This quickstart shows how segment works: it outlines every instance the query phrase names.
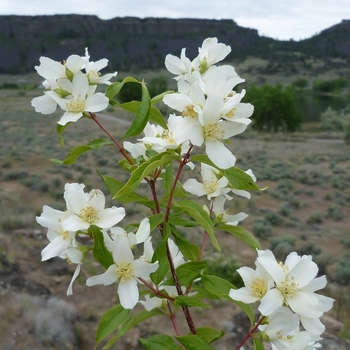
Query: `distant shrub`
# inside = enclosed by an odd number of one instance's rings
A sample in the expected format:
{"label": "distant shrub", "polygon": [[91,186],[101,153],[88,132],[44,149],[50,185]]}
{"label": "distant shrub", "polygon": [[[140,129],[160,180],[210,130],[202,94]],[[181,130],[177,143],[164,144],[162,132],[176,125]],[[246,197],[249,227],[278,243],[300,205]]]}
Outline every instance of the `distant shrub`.
{"label": "distant shrub", "polygon": [[210,255],[207,259],[208,263],[208,273],[213,274],[227,280],[239,288],[239,287],[243,286],[243,282],[240,276],[236,271],[241,265],[235,256],[231,256],[229,257],[224,255],[220,253],[215,253]]}
{"label": "distant shrub", "polygon": [[283,217],[280,215],[276,213],[270,211],[266,213],[264,217],[266,221],[270,223],[272,225],[281,225],[283,222]]}
{"label": "distant shrub", "polygon": [[317,212],[312,214],[308,217],[307,222],[309,224],[321,224],[323,221],[323,215],[320,213]]}
{"label": "distant shrub", "polygon": [[296,241],[295,237],[288,235],[284,235],[286,236],[277,237],[270,239],[270,248],[273,252],[277,259],[284,261],[285,257],[291,252],[295,250],[295,247]]}
{"label": "distant shrub", "polygon": [[341,257],[338,262],[338,265],[335,272],[335,281],[340,284],[343,285],[349,285],[350,283],[350,256],[346,255],[346,256]]}
{"label": "distant shrub", "polygon": [[322,250],[320,248],[316,247],[314,243],[313,242],[309,242],[305,244],[301,247],[302,248],[297,249],[298,254],[301,255],[312,255],[313,257],[318,255],[320,254]]}
{"label": "distant shrub", "polygon": [[324,81],[325,80],[316,80],[313,85],[313,89],[315,92],[324,93],[335,92],[339,92],[339,90],[346,87],[348,83],[347,79],[343,78],[336,78],[336,79]]}
{"label": "distant shrub", "polygon": [[333,219],[334,220],[339,220],[343,219],[344,215],[342,213],[342,208],[340,205],[336,204],[332,204],[327,208],[326,213],[326,217],[329,217]]}
{"label": "distant shrub", "polygon": [[3,181],[12,181],[26,178],[28,175],[27,171],[21,170],[19,171],[11,172],[4,175]]}
{"label": "distant shrub", "polygon": [[344,113],[341,111],[337,111],[333,110],[330,106],[325,111],[321,113],[320,118],[321,122],[320,126],[322,130],[329,131],[343,131],[344,123]]}
{"label": "distant shrub", "polygon": [[265,220],[256,220],[254,224],[252,229],[254,234],[255,234],[259,237],[265,239],[271,236],[272,232],[272,228],[271,223]]}
{"label": "distant shrub", "polygon": [[289,217],[293,212],[293,211],[290,204],[287,202],[282,202],[278,207],[278,213],[284,217]]}

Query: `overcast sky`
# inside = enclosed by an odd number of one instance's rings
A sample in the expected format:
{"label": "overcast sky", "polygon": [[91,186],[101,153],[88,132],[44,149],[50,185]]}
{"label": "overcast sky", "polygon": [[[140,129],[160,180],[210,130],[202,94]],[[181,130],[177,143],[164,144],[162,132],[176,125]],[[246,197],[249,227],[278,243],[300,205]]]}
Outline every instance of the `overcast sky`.
{"label": "overcast sky", "polygon": [[4,0],[0,0],[0,15],[43,15],[66,14],[83,14],[96,15],[102,19],[130,16],[142,18],[149,17],[188,18],[232,19],[240,26],[257,29],[260,35],[271,37],[275,39],[288,40],[292,38],[296,40],[308,38],[340,22],[344,19],[350,19],[350,0],[198,0],[194,1],[186,0],[98,0]]}

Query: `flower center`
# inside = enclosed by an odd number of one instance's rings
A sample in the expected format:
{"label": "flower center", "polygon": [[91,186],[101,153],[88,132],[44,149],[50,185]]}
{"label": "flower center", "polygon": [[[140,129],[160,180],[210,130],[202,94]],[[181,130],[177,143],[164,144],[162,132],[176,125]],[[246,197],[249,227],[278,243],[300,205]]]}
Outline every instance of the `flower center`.
{"label": "flower center", "polygon": [[233,117],[235,114],[236,109],[234,108],[232,109],[227,113],[224,115],[229,118],[229,117]]}
{"label": "flower center", "polygon": [[213,141],[215,141],[222,140],[224,136],[225,132],[222,128],[218,123],[214,123],[216,124],[209,124],[204,126],[204,133],[206,140]]}
{"label": "flower center", "polygon": [[84,110],[85,104],[85,100],[81,98],[81,96],[77,97],[79,98],[74,98],[68,102],[67,103],[67,109],[71,112],[76,113],[83,112]]}
{"label": "flower center", "polygon": [[293,277],[290,277],[292,278],[285,280],[287,281],[282,282],[278,288],[282,294],[286,297],[293,297],[299,290],[299,285],[295,282]]}
{"label": "flower center", "polygon": [[167,141],[168,143],[172,144],[176,144],[176,143],[173,137],[173,133],[168,130],[164,130],[162,135],[162,139]]}
{"label": "flower center", "polygon": [[115,271],[117,278],[120,281],[118,282],[125,283],[127,279],[128,280],[134,278],[134,271],[133,264],[129,262],[123,262],[118,265]]}
{"label": "flower center", "polygon": [[97,211],[94,207],[90,206],[87,206],[83,208],[80,213],[81,218],[82,218],[90,224],[99,219],[99,211]]}
{"label": "flower center", "polygon": [[100,77],[101,73],[95,70],[91,70],[88,74],[89,81],[91,78],[91,80],[98,79]]}
{"label": "flower center", "polygon": [[59,233],[59,234],[64,240],[69,239],[71,238],[68,230],[63,231],[62,229]]}
{"label": "flower center", "polygon": [[186,107],[182,112],[182,117],[189,117],[194,118],[198,117],[198,113],[194,111],[194,105],[190,105]]}
{"label": "flower center", "polygon": [[263,279],[257,278],[255,278],[251,286],[251,290],[253,294],[257,297],[261,298],[265,295],[267,291],[267,287],[266,283]]}
{"label": "flower center", "polygon": [[203,182],[204,188],[207,193],[212,193],[216,191],[218,187],[218,180],[216,180],[212,179],[208,181],[204,180]]}

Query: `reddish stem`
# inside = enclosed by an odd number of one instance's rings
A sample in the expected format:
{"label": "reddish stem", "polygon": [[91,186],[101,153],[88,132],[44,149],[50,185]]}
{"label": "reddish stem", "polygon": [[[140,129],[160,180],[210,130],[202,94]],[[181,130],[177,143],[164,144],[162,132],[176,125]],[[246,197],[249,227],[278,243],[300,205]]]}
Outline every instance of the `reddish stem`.
{"label": "reddish stem", "polygon": [[96,114],[94,113],[88,113],[90,114],[90,118],[95,121],[95,122],[101,129],[113,142],[123,156],[127,159],[129,163],[133,165],[134,163],[133,159],[130,157],[122,145],[120,145],[118,141],[109,133],[107,129],[104,128],[104,127],[97,118]]}
{"label": "reddish stem", "polygon": [[250,329],[246,335],[239,344],[236,348],[235,350],[239,350],[245,343],[253,334],[257,329],[258,327],[266,317],[267,316],[262,316],[254,326],[254,327]]}

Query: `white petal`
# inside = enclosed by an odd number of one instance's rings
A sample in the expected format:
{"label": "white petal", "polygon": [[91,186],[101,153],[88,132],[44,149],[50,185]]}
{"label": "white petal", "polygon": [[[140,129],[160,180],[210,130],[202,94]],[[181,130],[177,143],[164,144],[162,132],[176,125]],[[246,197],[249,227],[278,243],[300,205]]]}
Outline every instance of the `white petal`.
{"label": "white petal", "polygon": [[80,212],[85,206],[88,200],[87,194],[84,191],[84,187],[86,187],[82,184],[74,183],[67,183],[65,186],[64,199],[65,199],[68,211],[71,214],[75,214],[80,213]]}
{"label": "white petal", "polygon": [[78,276],[80,272],[81,266],[81,264],[78,264],[72,277],[71,281],[67,290],[67,295],[72,295],[73,293],[73,289],[72,289],[74,281],[75,281]]}
{"label": "white petal", "polygon": [[195,195],[200,196],[207,194],[204,188],[204,185],[196,180],[197,179],[189,179],[183,184],[183,188],[188,192]]}
{"label": "white petal", "polygon": [[110,285],[117,281],[116,272],[115,274],[116,269],[116,265],[112,264],[104,273],[99,275],[90,277],[86,280],[86,284],[87,286],[91,286],[99,284],[106,285],[104,286]]}
{"label": "white petal", "polygon": [[63,239],[62,236],[58,236],[50,242],[42,251],[41,253],[42,257],[42,261],[44,261],[57,256],[59,255],[65,250],[69,247],[72,241],[70,238],[66,239]]}
{"label": "white petal", "polygon": [[107,108],[109,104],[109,99],[102,93],[97,93],[90,96],[86,99],[85,104],[84,110],[88,112],[99,112]]}
{"label": "white petal", "polygon": [[34,98],[31,102],[31,106],[33,106],[34,107],[36,112],[44,114],[51,114],[55,112],[57,108],[57,104],[49,95],[45,94],[42,96]]}
{"label": "white petal", "polygon": [[82,112],[77,113],[69,112],[65,112],[58,122],[56,123],[63,126],[67,124],[67,123],[74,122],[78,121],[83,116]]}
{"label": "white petal", "polygon": [[144,261],[140,259],[138,259],[133,262],[134,269],[134,273],[135,277],[141,277],[141,278],[145,277],[149,277],[150,274],[156,271],[159,265],[158,262],[153,263],[149,263]]}
{"label": "white petal", "polygon": [[243,287],[236,290],[232,289],[230,290],[229,295],[233,300],[240,301],[246,303],[251,303],[255,302],[259,300],[259,298],[253,295],[248,288],[244,287]]}
{"label": "white petal", "polygon": [[127,237],[123,236],[117,236],[115,240],[115,245],[113,253],[113,258],[117,265],[124,262],[128,262],[130,263],[134,261],[134,257],[129,245],[129,243]]}
{"label": "white petal", "polygon": [[150,225],[149,220],[147,217],[140,222],[139,228],[136,233],[136,236],[137,244],[145,242],[148,238],[150,234]]}
{"label": "white petal", "polygon": [[136,280],[134,279],[128,279],[123,283],[119,283],[118,288],[118,293],[122,307],[126,309],[131,309],[137,304],[139,297],[139,293]]}
{"label": "white petal", "polygon": [[63,230],[72,231],[85,230],[89,228],[90,227],[90,223],[89,223],[83,219],[76,215],[71,215],[69,218],[62,222],[62,226]]}
{"label": "white petal", "polygon": [[271,314],[277,310],[277,309],[283,305],[283,295],[276,289],[270,289],[261,300],[261,303],[258,309],[261,313],[263,315],[267,316]]}
{"label": "white petal", "polygon": [[223,169],[227,169],[233,166],[234,166],[236,159],[234,155],[226,148],[222,142],[218,141],[214,142],[210,141],[206,141],[206,153],[211,161],[220,168]]}
{"label": "white petal", "polygon": [[323,313],[321,304],[315,294],[299,291],[292,297],[286,297],[288,304],[292,310],[302,316],[312,318],[316,318],[321,317]]}
{"label": "white petal", "polygon": [[101,228],[107,228],[111,227],[121,221],[125,216],[125,210],[124,208],[112,207],[113,208],[108,208],[103,210],[100,214],[100,218],[93,223],[95,225]]}

